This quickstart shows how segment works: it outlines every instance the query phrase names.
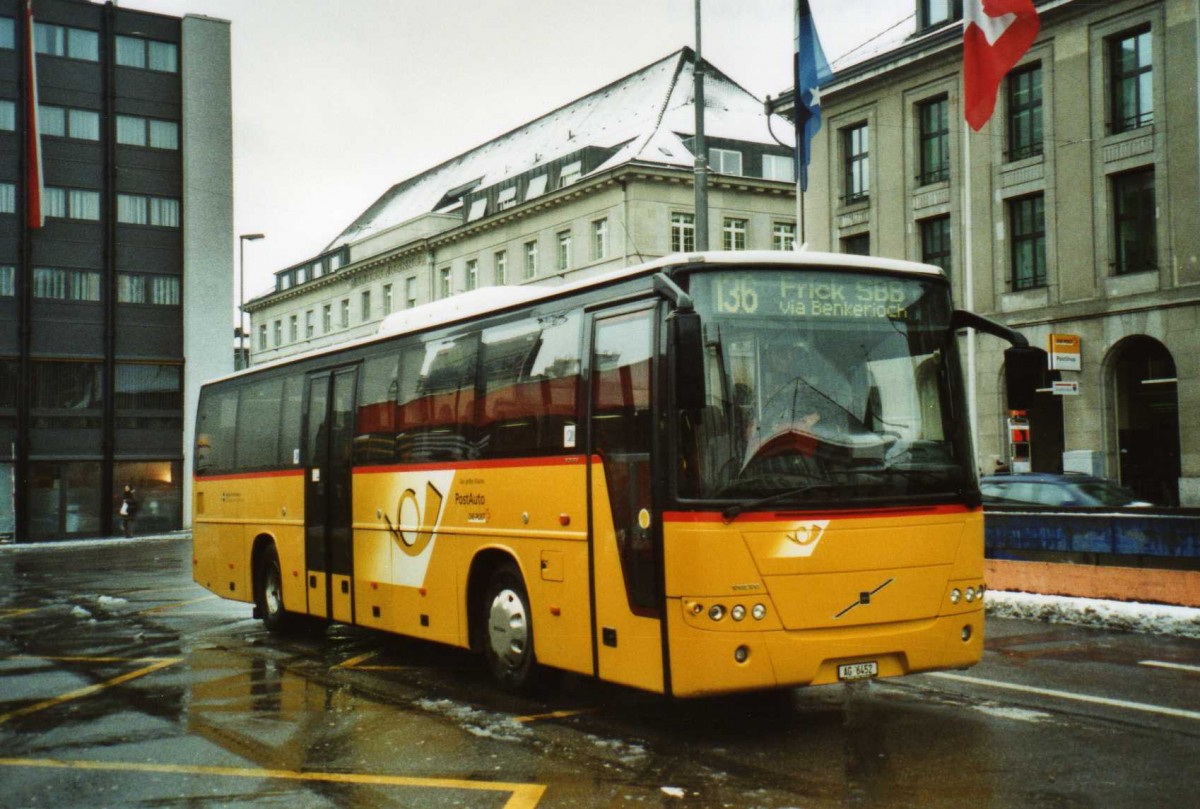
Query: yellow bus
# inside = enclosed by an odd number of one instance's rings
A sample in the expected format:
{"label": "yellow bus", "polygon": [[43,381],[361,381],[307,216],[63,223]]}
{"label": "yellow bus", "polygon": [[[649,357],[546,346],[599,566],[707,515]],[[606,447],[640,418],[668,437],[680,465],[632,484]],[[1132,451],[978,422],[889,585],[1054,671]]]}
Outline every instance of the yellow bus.
{"label": "yellow bus", "polygon": [[282,631],[303,617],[368,627],[480,651],[497,681],[513,691],[530,690],[547,671],[562,670],[679,697],[790,687],[970,666],[982,656],[984,527],[956,334],[968,326],[1008,339],[1009,406],[1019,407],[1041,353],[1008,328],[952,307],[949,283],[936,266],[811,252],[679,254],[564,285],[480,289],[388,316],[373,337],[255,367],[212,382],[201,392],[194,443],[194,580],[218,595],[252,604],[270,631]]}

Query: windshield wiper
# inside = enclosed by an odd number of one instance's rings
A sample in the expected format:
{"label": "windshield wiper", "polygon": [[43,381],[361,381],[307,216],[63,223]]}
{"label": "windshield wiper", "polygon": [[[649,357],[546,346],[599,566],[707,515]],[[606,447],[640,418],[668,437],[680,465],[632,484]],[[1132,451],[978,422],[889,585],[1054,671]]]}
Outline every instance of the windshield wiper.
{"label": "windshield wiper", "polygon": [[726,521],[731,521],[746,510],[752,509],[794,496],[805,492],[820,489],[832,489],[836,486],[829,482],[817,482],[807,484],[757,499],[734,504],[724,509],[721,513]]}

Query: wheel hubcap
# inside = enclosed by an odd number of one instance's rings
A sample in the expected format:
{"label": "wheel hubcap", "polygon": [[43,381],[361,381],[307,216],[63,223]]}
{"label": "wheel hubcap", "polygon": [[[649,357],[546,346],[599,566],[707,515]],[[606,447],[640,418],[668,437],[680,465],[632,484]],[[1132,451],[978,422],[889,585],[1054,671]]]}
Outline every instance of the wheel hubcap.
{"label": "wheel hubcap", "polygon": [[268,614],[272,616],[279,614],[282,609],[282,599],[280,582],[279,577],[276,571],[273,569],[268,572],[264,588],[264,594],[265,606]]}
{"label": "wheel hubcap", "polygon": [[528,646],[528,624],[523,603],[515,591],[503,588],[493,599],[490,610],[489,629],[490,648],[497,658],[513,668],[519,667],[525,656]]}

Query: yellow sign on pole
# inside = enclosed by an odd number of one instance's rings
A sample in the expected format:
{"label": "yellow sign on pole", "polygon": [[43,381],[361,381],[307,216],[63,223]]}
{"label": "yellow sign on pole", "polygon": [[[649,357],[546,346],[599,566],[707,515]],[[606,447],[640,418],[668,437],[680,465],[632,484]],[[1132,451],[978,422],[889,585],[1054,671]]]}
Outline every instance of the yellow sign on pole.
{"label": "yellow sign on pole", "polygon": [[1081,339],[1079,335],[1071,334],[1051,334],[1048,338],[1049,370],[1060,370],[1081,371]]}

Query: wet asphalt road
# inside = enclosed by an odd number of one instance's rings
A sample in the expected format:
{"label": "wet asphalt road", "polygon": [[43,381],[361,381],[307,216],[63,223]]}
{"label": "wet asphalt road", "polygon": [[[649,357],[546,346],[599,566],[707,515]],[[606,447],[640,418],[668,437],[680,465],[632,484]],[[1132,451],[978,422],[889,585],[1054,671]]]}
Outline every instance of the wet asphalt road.
{"label": "wet asphalt road", "polygon": [[1200,773],[1200,641],[990,619],[985,662],[971,671],[731,699],[675,702],[574,677],[540,700],[517,699],[495,692],[472,656],[345,626],[281,640],[267,635],[245,605],[217,599],[190,581],[190,542],[178,538],[0,549],[0,807],[244,806],[337,807],[911,807],[1194,807]]}

